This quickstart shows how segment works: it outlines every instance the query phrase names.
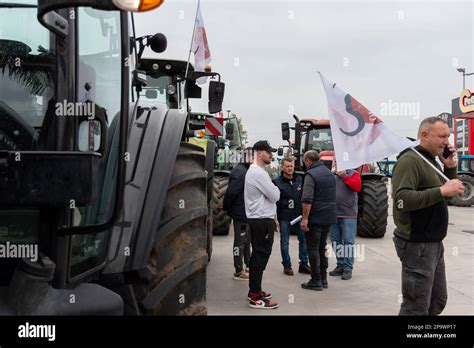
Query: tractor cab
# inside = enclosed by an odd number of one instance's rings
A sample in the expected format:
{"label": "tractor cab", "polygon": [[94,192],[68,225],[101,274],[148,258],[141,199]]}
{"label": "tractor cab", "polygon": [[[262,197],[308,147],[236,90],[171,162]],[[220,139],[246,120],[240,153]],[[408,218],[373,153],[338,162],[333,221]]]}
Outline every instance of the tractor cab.
{"label": "tractor cab", "polygon": [[329,120],[323,119],[304,119],[300,121],[301,129],[307,130],[306,131],[302,138],[302,150],[306,151],[310,150],[314,150],[318,151],[321,160],[330,170],[332,167],[332,163],[334,156],[334,146],[332,140],[330,125]]}
{"label": "tractor cab", "polygon": [[[139,84],[140,96],[143,101],[154,102],[165,104],[170,109],[180,109],[181,112],[188,113],[189,108],[189,98],[200,99],[202,96],[202,91],[197,82],[200,79],[211,77],[209,81],[208,103],[209,113],[217,113],[221,111],[225,88],[225,84],[220,81],[220,73],[208,71],[204,72],[194,71],[194,66],[186,61],[150,58],[142,58],[139,53],[137,73],[139,76]],[[144,42],[151,47],[157,49],[166,48],[166,37],[162,34],[157,34],[151,37],[143,37],[138,39],[140,47],[138,52],[143,52]],[[188,120],[192,120],[190,114]]]}
{"label": "tractor cab", "polygon": [[[320,155],[321,160],[330,170],[332,167],[332,163],[334,155],[334,149],[329,120],[325,119],[309,119],[309,118],[300,120],[295,114],[294,117],[296,122],[294,127],[290,127],[288,123],[282,123],[282,139],[289,141],[289,146],[293,148],[293,154],[296,158],[296,167],[299,171],[303,170],[303,156],[306,151],[311,150],[316,150]],[[289,133],[290,129],[295,130],[295,140],[291,143]]]}
{"label": "tractor cab", "polygon": [[474,174],[474,155],[461,155],[458,162],[458,172],[466,172]]}
{"label": "tractor cab", "polygon": [[[130,53],[129,26],[131,13],[123,12],[109,0],[97,5],[94,1],[73,2],[69,1],[31,1],[0,1],[0,191],[0,243],[31,243],[37,245],[41,262],[53,262],[56,266],[47,271],[54,273],[54,286],[63,287],[100,269],[106,261],[108,231],[120,215],[125,167],[124,154],[129,99],[133,98],[130,94],[130,71],[134,68],[133,57]],[[18,259],[1,260],[1,284],[6,286],[10,281]],[[126,59],[131,59],[128,67],[121,63]],[[101,185],[105,179],[108,185]]]}
{"label": "tractor cab", "polygon": [[[164,104],[171,109],[179,109],[185,107],[184,102],[184,85],[187,62],[178,60],[153,59],[141,58],[139,65],[139,70],[143,71],[144,75],[144,82],[139,93],[141,100],[151,102],[156,102]],[[193,72],[193,66],[189,64],[189,70]]]}

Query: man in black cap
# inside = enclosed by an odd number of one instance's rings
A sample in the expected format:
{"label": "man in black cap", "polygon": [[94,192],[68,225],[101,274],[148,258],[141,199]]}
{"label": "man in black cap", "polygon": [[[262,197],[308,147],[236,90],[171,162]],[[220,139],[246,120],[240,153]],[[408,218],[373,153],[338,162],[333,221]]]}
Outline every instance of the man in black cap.
{"label": "man in black cap", "polygon": [[280,190],[273,184],[269,174],[265,171],[263,167],[271,163],[272,157],[272,153],[278,151],[271,147],[268,141],[258,141],[253,145],[254,155],[254,161],[248,170],[245,178],[244,197],[246,215],[250,230],[252,250],[250,262],[249,284],[250,290],[248,296],[250,308],[269,309],[273,309],[278,307],[277,303],[270,300],[272,295],[262,290],[261,286],[263,274],[269,258],[271,254],[274,237],[274,232],[279,228],[276,219],[276,203],[280,197]]}

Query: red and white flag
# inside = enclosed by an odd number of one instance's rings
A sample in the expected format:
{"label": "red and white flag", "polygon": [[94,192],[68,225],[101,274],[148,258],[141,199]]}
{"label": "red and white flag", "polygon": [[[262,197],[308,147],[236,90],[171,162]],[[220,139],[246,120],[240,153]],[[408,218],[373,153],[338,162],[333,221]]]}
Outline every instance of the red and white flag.
{"label": "red and white flag", "polygon": [[[195,26],[195,34],[194,34],[192,50],[194,52],[195,62],[195,71],[199,71],[203,72],[206,65],[211,63],[211,56],[206,33],[202,16],[199,1],[196,15]],[[200,84],[207,82],[207,77],[196,80]]]}
{"label": "red and white flag", "polygon": [[329,81],[320,73],[327,97],[330,125],[337,163],[337,170],[342,170],[356,168],[364,164],[370,164],[381,160],[386,157],[396,154],[409,147],[415,146],[417,143],[411,141],[404,137],[399,136],[386,127],[382,120],[373,114],[364,106],[353,97],[340,89],[336,84]]}

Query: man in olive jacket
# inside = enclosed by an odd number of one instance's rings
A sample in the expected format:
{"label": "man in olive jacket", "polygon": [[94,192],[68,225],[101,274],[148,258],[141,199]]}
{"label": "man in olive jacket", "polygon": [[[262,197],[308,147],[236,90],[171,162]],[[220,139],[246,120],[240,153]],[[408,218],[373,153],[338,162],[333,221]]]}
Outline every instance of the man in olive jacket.
{"label": "man in olive jacket", "polygon": [[[445,121],[436,117],[430,117],[423,120],[420,125],[418,135],[421,144],[414,148],[441,171],[441,167],[436,161],[436,155],[444,165],[444,173],[450,180],[445,182],[433,168],[411,149],[407,149],[400,154],[394,169],[392,181],[393,193],[393,216],[396,227],[393,239],[397,254],[402,264],[402,289],[403,301],[398,315],[437,315],[441,313],[447,303],[447,288],[445,270],[443,240],[447,233],[449,216],[445,197],[451,197],[457,194],[462,194],[464,189],[462,182],[456,179],[456,160],[454,156],[455,150],[448,140],[450,131]],[[446,146],[452,153],[445,159],[442,154]]]}

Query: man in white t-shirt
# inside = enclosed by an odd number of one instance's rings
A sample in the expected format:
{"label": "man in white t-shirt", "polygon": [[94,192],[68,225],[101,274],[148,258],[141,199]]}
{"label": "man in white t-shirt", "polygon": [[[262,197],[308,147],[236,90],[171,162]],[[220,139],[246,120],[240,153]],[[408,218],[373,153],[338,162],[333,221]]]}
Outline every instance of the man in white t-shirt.
{"label": "man in white t-shirt", "polygon": [[266,165],[270,164],[272,159],[272,153],[278,151],[271,147],[268,141],[259,141],[253,145],[254,157],[254,161],[246,173],[244,193],[245,210],[250,230],[252,250],[250,262],[249,284],[250,290],[248,294],[249,304],[250,308],[269,309],[273,309],[278,307],[277,303],[270,300],[272,295],[262,290],[261,286],[263,274],[271,253],[274,237],[274,233],[279,227],[276,218],[276,203],[280,197],[280,192],[277,186],[274,185],[269,175],[263,168]]}

